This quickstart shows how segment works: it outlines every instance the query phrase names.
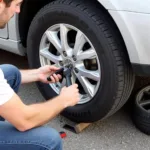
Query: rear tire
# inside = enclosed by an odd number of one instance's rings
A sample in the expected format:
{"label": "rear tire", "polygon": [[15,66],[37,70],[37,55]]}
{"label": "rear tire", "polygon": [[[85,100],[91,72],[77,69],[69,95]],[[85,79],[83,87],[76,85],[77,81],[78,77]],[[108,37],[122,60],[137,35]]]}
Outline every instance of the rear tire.
{"label": "rear tire", "polygon": [[[121,108],[125,104],[129,97],[133,88],[134,80],[134,76],[132,72],[131,67],[125,46],[121,37],[116,27],[110,17],[107,13],[103,8],[99,7],[99,3],[87,0],[56,0],[43,8],[36,16],[31,24],[29,31],[27,43],[28,46],[27,51],[29,63],[32,68],[37,68],[40,66],[39,55],[39,44],[43,34],[50,27],[56,24],[61,23],[69,24],[74,26],[84,33],[89,39],[93,45],[97,53],[101,66],[101,83],[99,87],[98,91],[91,101],[85,104],[76,105],[76,106],[68,108],[62,112],[63,115],[73,121],[80,122],[93,122],[107,117],[111,115]],[[57,95],[56,94],[49,85],[38,83],[38,87],[45,98],[48,99],[53,97]]]}
{"label": "rear tire", "polygon": [[[138,129],[142,132],[148,135],[150,135],[150,99],[149,101],[150,97],[150,86],[146,86],[146,87],[141,89],[136,96],[133,107],[132,112],[132,118],[133,122]],[[142,96],[144,92],[145,91],[149,91],[147,95]],[[143,106],[142,104],[143,101]],[[145,105],[144,103],[145,101]]]}
{"label": "rear tire", "polygon": [[135,79],[135,81],[132,93],[131,94],[128,101],[125,106],[125,108],[130,115],[132,113],[132,109],[135,102],[135,97],[140,90],[145,87],[149,85],[150,85],[150,77],[146,77],[142,76],[144,77],[140,76],[136,76]]}

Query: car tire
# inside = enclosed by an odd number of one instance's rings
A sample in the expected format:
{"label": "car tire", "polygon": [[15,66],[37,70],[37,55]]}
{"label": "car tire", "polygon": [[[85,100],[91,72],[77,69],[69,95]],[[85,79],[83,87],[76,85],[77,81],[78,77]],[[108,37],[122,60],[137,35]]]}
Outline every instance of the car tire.
{"label": "car tire", "polygon": [[135,79],[135,81],[133,89],[128,101],[125,106],[125,108],[128,112],[130,115],[131,115],[134,103],[135,103],[135,94],[136,96],[138,92],[143,88],[149,85],[150,85],[150,77],[138,76],[136,76]]}
{"label": "car tire", "polygon": [[133,122],[137,128],[138,129],[142,132],[148,135],[150,135],[150,86],[146,86],[146,87],[141,89],[136,96],[135,101],[133,107],[132,114],[132,118]]}
{"label": "car tire", "polygon": [[[90,102],[83,104],[79,104],[73,107],[69,107],[62,112],[62,115],[73,121],[80,122],[92,122],[106,118],[114,113],[118,110],[125,104],[129,97],[133,88],[134,82],[134,76],[132,72],[131,65],[128,56],[126,48],[121,36],[117,28],[112,20],[105,10],[100,6],[98,2],[92,2],[88,0],[57,0],[43,7],[35,17],[31,24],[29,31],[27,42],[27,52],[30,68],[37,68],[41,66],[39,59],[39,44],[42,37],[45,31],[50,27],[56,24],[60,23],[64,23],[72,25],[81,31],[86,35],[93,45],[96,51],[99,60],[101,65],[101,75],[100,84],[97,92]],[[41,83],[37,83],[39,89],[45,98],[48,99],[57,96],[56,92],[48,85]]]}
{"label": "car tire", "polygon": [[138,76],[135,77],[135,82],[133,90],[131,96],[132,101],[134,99],[136,94],[143,88],[149,85],[150,85],[150,77]]}

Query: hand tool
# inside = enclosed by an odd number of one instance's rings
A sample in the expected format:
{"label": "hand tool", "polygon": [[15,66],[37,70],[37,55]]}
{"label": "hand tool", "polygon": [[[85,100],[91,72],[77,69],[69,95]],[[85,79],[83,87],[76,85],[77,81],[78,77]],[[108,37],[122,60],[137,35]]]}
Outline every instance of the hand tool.
{"label": "hand tool", "polygon": [[[54,74],[57,74],[55,75],[59,74],[63,77],[61,78],[66,78],[66,85],[68,88],[71,84],[72,85],[71,79],[72,75],[71,73],[72,71],[72,67],[73,69],[72,65],[67,65],[63,67],[56,71]],[[49,81],[51,81],[51,78],[49,77],[46,79]],[[52,76],[52,75],[51,74],[51,76]]]}

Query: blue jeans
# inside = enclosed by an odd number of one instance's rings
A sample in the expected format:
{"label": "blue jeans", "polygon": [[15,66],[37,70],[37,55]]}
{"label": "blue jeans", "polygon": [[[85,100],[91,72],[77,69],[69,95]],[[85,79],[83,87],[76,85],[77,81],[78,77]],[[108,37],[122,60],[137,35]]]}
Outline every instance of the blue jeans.
{"label": "blue jeans", "polygon": [[[1,119],[0,124],[0,150],[62,150],[62,141],[60,136],[58,132],[55,130],[49,127],[39,127],[29,130],[25,132],[20,132],[9,123],[8,122]],[[0,65],[0,69],[3,71],[5,78],[10,85],[13,90],[17,93],[21,82],[21,76],[20,72],[15,66],[9,65]]]}

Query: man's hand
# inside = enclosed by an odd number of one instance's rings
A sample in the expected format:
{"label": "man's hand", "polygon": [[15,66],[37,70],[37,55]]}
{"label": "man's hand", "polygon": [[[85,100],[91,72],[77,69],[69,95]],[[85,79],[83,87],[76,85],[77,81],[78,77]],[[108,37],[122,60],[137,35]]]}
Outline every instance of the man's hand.
{"label": "man's hand", "polygon": [[[22,78],[21,82],[22,84],[27,83],[40,81],[41,82],[45,83],[49,84],[47,83],[52,83],[59,82],[60,79],[62,78],[61,75],[57,74],[59,75],[54,74],[55,72],[56,71],[60,69],[61,68],[58,68],[54,66],[51,66],[47,65],[42,67],[41,67],[37,69],[24,70],[20,70],[21,74],[21,80]],[[50,76],[51,76],[51,82],[50,82],[46,79]]]}
{"label": "man's hand", "polygon": [[[57,74],[59,75],[54,74],[56,71],[60,69],[61,68],[58,68],[54,66],[53,66],[45,65],[47,66],[40,67],[38,70],[38,78],[40,82],[47,83],[53,83],[60,82],[58,81],[62,78],[61,75]],[[47,80],[47,76],[48,77],[51,76],[50,79],[51,77],[51,82]]]}
{"label": "man's hand", "polygon": [[72,86],[68,87],[66,87],[62,88],[60,95],[62,101],[63,101],[65,109],[67,107],[68,107],[76,105],[79,101],[80,99],[79,91],[78,86],[77,84],[73,84]]}

